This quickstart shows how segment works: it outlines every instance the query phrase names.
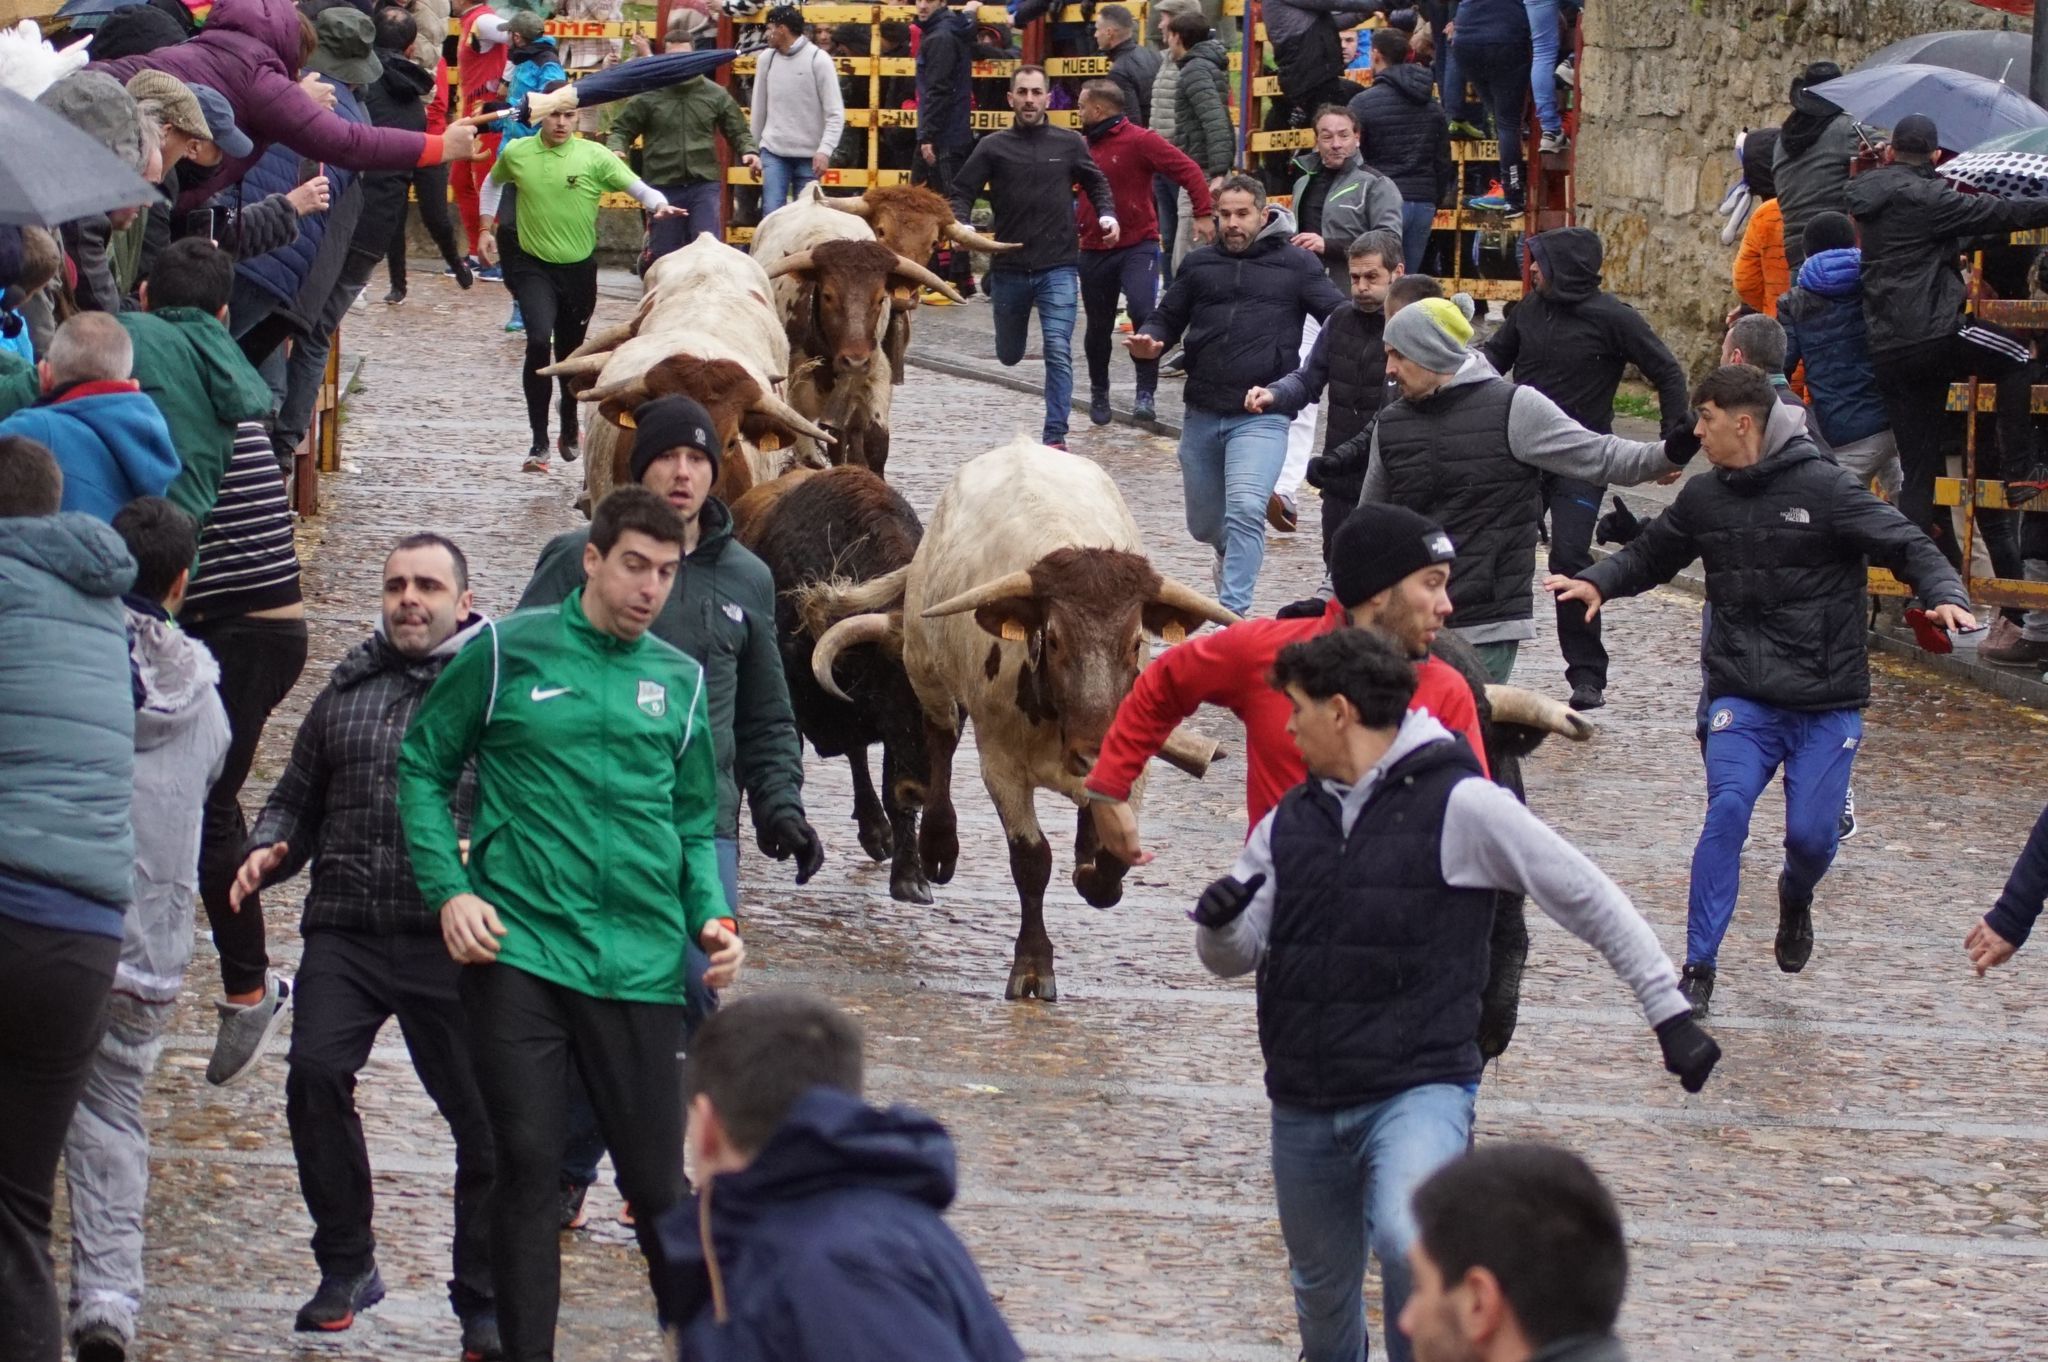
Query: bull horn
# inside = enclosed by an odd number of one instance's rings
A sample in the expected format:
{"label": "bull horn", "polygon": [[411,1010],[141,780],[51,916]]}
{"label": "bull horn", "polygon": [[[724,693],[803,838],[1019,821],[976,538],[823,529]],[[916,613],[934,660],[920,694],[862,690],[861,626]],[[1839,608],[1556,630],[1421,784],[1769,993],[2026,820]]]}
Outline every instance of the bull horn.
{"label": "bull horn", "polygon": [[936,618],[973,611],[993,602],[1031,596],[1035,590],[1029,571],[1017,571],[983,584],[925,609],[922,613],[924,618]]}
{"label": "bull horn", "polygon": [[572,356],[536,371],[544,376],[569,377],[598,373],[612,357],[612,351],[607,350],[584,355]]}
{"label": "bull horn", "polygon": [[853,703],[836,682],[833,671],[838,656],[844,649],[869,643],[887,642],[901,625],[887,613],[866,613],[848,617],[835,623],[817,640],[811,660],[812,672],[819,685],[829,694],[844,702]]}
{"label": "bull horn", "polygon": [[605,384],[594,386],[580,395],[578,401],[585,403],[598,403],[620,398],[637,390],[638,395],[625,402],[626,407],[636,407],[648,399],[646,374],[643,372]]}
{"label": "bull horn", "polygon": [[897,264],[892,270],[892,274],[905,277],[916,283],[939,292],[955,303],[965,303],[964,299],[952,285],[937,275],[927,267],[899,253],[897,257]]}
{"label": "bull horn", "polygon": [[1217,741],[1180,726],[1174,729],[1160,749],[1159,756],[1170,765],[1197,779],[1204,777],[1209,766],[1220,754],[1220,745]]}
{"label": "bull horn", "polygon": [[1510,685],[1488,684],[1486,694],[1494,721],[1520,725],[1556,734],[1572,741],[1585,741],[1593,737],[1594,727],[1591,721],[1561,702],[1526,688]]}
{"label": "bull horn", "polygon": [[865,197],[846,198],[825,196],[821,194],[820,201],[830,208],[864,219],[871,218],[873,206]]}
{"label": "bull horn", "polygon": [[812,250],[803,250],[785,257],[768,266],[766,272],[771,280],[789,274],[811,270],[815,267]]}
{"label": "bull horn", "polygon": [[1020,249],[1022,243],[1004,243],[981,233],[970,225],[954,221],[945,228],[946,235],[954,242],[982,252],[994,254]]}
{"label": "bull horn", "polygon": [[1162,578],[1160,586],[1153,598],[1157,604],[1224,625],[1239,622],[1239,616],[1217,602],[1170,578]]}
{"label": "bull horn", "polygon": [[826,443],[831,443],[831,434],[814,423],[787,402],[771,393],[765,391],[752,403],[750,411],[773,417],[795,434]]}

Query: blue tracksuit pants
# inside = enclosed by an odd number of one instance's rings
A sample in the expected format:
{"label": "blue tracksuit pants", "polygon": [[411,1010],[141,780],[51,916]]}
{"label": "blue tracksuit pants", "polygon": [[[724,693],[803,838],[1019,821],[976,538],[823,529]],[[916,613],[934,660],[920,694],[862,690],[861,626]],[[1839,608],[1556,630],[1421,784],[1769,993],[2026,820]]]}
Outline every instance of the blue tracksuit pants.
{"label": "blue tracksuit pants", "polygon": [[1860,709],[1798,712],[1738,697],[1721,697],[1710,702],[1705,753],[1709,800],[1705,823],[1692,860],[1686,963],[1712,966],[1731,919],[1739,890],[1741,852],[1755,802],[1774,774],[1783,767],[1786,819],[1784,875],[1790,894],[1809,897],[1836,855],[1843,806],[1862,729]]}

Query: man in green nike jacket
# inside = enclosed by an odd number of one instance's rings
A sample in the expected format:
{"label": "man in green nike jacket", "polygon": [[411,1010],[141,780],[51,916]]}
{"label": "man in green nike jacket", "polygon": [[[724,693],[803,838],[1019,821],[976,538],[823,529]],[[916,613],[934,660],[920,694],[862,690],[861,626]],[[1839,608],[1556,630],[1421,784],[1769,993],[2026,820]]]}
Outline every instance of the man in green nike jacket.
{"label": "man in green nike jacket", "polygon": [[[491,1238],[505,1356],[516,1361],[551,1358],[559,1297],[558,1174],[566,1129],[566,1070],[572,1057],[584,1079],[624,1195],[636,1209],[642,1250],[658,1288],[664,1259],[651,1225],[682,1194],[681,1052],[685,946],[694,938],[711,957],[705,983],[721,988],[734,978],[745,956],[719,886],[713,839],[718,797],[702,667],[647,631],[673,586],[685,532],[672,507],[644,488],[617,490],[597,508],[583,562],[587,584],[553,608],[517,612],[480,636],[448,665],[422,704],[401,746],[397,797],[416,878],[458,963],[475,1064],[498,1155]],[[477,787],[469,859],[463,863],[450,805],[465,764],[474,761]]]}

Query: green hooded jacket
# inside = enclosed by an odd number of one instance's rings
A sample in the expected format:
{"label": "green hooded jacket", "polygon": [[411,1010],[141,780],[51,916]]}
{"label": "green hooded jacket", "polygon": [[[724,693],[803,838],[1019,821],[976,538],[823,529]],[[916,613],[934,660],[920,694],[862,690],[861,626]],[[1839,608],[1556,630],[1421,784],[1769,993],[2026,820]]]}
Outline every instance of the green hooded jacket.
{"label": "green hooded jacket", "polygon": [[0,352],[0,420],[32,405],[41,397],[39,378],[36,368],[11,352]]}
{"label": "green hooded jacket", "polygon": [[734,160],[757,151],[745,111],[724,88],[701,75],[678,84],[640,93],[626,102],[607,136],[607,145],[616,154],[626,159],[636,136],[642,143],[641,177],[651,186],[720,181],[722,174],[714,134],[723,134]]}
{"label": "green hooded jacket", "polygon": [[231,456],[236,426],[241,422],[263,420],[272,410],[273,394],[218,318],[193,307],[169,307],[151,312],[122,312],[117,319],[128,330],[134,350],[133,377],[162,412],[183,466],[166,491],[166,497],[204,526],[214,505]]}
{"label": "green hooded jacket", "polygon": [[[704,665],[719,791],[716,833],[721,839],[737,837],[740,788],[745,788],[756,830],[767,829],[785,812],[802,817],[802,758],[775,631],[774,582],[768,567],[733,537],[730,510],[712,497],[700,513],[700,538],[649,631]],[[561,534],[545,546],[518,609],[557,604],[584,584],[583,558],[588,529]]]}
{"label": "green hooded jacket", "polygon": [[[717,793],[702,667],[651,633],[626,643],[590,623],[577,589],[555,608],[521,611],[485,629],[448,664],[421,704],[401,744],[396,797],[416,880],[433,912],[459,893],[474,893],[493,905],[506,929],[497,961],[591,997],[671,1005],[685,1002],[685,947],[714,919],[728,918],[712,835]],[[475,761],[476,797],[468,862],[462,860],[451,806],[466,763]]]}

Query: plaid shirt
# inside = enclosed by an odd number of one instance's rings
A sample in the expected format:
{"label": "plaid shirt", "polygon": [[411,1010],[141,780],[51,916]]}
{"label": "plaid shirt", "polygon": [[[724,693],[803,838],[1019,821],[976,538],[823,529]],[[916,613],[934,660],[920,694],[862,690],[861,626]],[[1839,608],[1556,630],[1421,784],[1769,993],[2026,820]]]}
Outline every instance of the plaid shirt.
{"label": "plaid shirt", "polygon": [[[395,797],[399,746],[419,705],[447,662],[485,622],[474,615],[461,630],[424,659],[407,658],[378,633],[343,657],[297,734],[290,760],[250,833],[245,853],[283,841],[289,847],[285,862],[267,882],[286,880],[312,861],[312,878],[300,930],[343,930],[378,935],[439,932],[437,905],[425,904],[414,877]],[[458,824],[466,834],[475,781],[466,775],[455,802]]]}

